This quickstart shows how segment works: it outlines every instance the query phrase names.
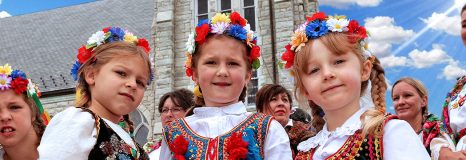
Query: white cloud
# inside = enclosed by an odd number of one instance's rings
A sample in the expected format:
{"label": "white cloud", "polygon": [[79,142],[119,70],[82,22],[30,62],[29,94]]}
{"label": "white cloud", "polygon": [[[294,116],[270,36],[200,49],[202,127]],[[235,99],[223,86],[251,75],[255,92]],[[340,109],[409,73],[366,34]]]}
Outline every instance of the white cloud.
{"label": "white cloud", "polygon": [[2,18],[11,17],[11,16],[8,12],[4,11],[1,11],[0,14],[0,18]]}
{"label": "white cloud", "polygon": [[338,8],[348,8],[349,5],[355,5],[353,4],[363,7],[375,7],[379,5],[382,1],[383,0],[319,0],[319,4],[321,5],[325,5],[332,6]]}
{"label": "white cloud", "polygon": [[412,61],[412,65],[417,68],[424,68],[429,67],[433,65],[452,61],[452,58],[443,50],[441,45],[435,44],[433,44],[433,48],[429,51],[424,51],[426,50],[421,51],[417,49],[415,49],[409,53],[409,56]]}
{"label": "white cloud", "polygon": [[435,30],[441,31],[447,33],[451,35],[460,35],[460,23],[461,19],[460,16],[456,15],[457,16],[451,16],[451,17],[444,13],[439,13],[433,12],[431,16],[429,18],[425,19],[420,18],[427,26]]}
{"label": "white cloud", "polygon": [[368,30],[371,36],[369,40],[369,49],[375,54],[380,57],[385,57],[390,55],[391,53],[392,44],[399,44],[410,39],[415,33],[413,30],[405,30],[403,27],[395,25],[395,21],[392,17],[382,16],[376,16],[378,17],[368,18],[364,19],[366,29]]}
{"label": "white cloud", "polygon": [[458,64],[460,63],[457,61],[455,61],[450,63],[443,69],[442,76],[444,77],[448,80],[456,79],[458,77],[462,75],[466,75],[466,70],[461,68]]}
{"label": "white cloud", "polygon": [[384,68],[396,67],[403,66],[408,66],[408,57],[398,56],[391,55],[386,57],[380,58],[381,63]]}
{"label": "white cloud", "polygon": [[458,11],[462,11],[461,10],[464,4],[466,4],[466,0],[455,0],[454,7],[457,8]]}

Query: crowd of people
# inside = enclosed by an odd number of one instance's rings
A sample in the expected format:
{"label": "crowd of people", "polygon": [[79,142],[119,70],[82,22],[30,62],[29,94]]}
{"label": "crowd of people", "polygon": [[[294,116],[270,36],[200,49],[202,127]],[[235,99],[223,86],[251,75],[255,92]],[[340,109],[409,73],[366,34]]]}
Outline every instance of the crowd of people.
{"label": "crowd of people", "polygon": [[[167,93],[161,97],[158,106],[164,133],[159,137],[153,138],[144,146],[136,143],[132,134],[134,130],[129,114],[140,105],[147,87],[153,79],[148,42],[119,27],[108,27],[94,33],[78,51],[77,59],[71,70],[72,76],[77,82],[76,90],[79,94],[75,107],[71,107],[55,115],[51,120],[39,101],[40,91],[22,70],[14,70],[7,64],[0,67],[0,118],[2,122],[0,130],[0,159],[163,159],[278,159],[282,160],[291,159],[301,160],[320,159],[466,159],[466,110],[464,106],[466,76],[459,77],[455,86],[447,95],[440,118],[428,112],[428,91],[420,81],[407,77],[394,82],[391,93],[395,114],[387,113],[385,95],[387,88],[384,70],[379,61],[367,47],[368,35],[364,26],[360,26],[357,20],[350,20],[343,16],[328,16],[322,12],[314,13],[295,31],[282,56],[284,67],[294,78],[294,91],[277,84],[267,84],[261,87],[256,96],[256,113],[248,112],[244,103],[248,83],[251,79],[252,71],[260,67],[260,48],[257,44],[257,38],[247,22],[238,12],[230,14],[218,13],[209,20],[202,20],[195,28],[195,33],[188,38],[185,68],[187,76],[191,78],[196,85],[193,92],[184,88]],[[461,10],[463,40],[466,46],[466,6]],[[293,100],[311,110],[310,114],[299,108],[293,108]]]}

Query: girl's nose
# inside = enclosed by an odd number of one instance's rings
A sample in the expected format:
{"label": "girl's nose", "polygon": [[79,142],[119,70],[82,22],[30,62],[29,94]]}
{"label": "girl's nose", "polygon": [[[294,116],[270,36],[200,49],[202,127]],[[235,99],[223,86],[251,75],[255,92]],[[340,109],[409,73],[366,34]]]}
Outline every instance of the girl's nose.
{"label": "girl's nose", "polygon": [[5,111],[1,111],[0,114],[0,121],[4,122],[8,121],[12,119],[12,117],[10,113],[11,112]]}
{"label": "girl's nose", "polygon": [[219,67],[218,67],[216,75],[219,76],[223,77],[227,77],[228,75],[227,65],[219,65]]}
{"label": "girl's nose", "polygon": [[335,74],[333,70],[327,67],[326,67],[321,70],[323,70],[322,73],[323,71],[324,80],[329,80],[335,78]]}

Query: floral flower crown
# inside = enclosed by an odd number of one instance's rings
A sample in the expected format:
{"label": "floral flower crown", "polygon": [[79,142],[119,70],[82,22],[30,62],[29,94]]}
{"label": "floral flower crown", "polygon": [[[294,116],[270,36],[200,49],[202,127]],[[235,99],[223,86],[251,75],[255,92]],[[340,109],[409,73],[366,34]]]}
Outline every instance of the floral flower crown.
{"label": "floral flower crown", "polygon": [[[76,82],[78,79],[78,72],[82,64],[83,64],[92,57],[97,47],[104,44],[113,42],[122,41],[134,44],[143,48],[145,52],[149,55],[150,51],[149,44],[147,40],[143,38],[139,38],[135,36],[130,32],[119,27],[108,27],[94,33],[88,40],[87,43],[78,49],[77,59],[71,70],[71,74]],[[151,71],[150,79],[148,83],[149,85],[153,78],[152,72]]]}
{"label": "floral flower crown", "polygon": [[257,38],[247,22],[238,12],[234,12],[229,15],[222,13],[217,13],[210,21],[207,19],[200,21],[195,29],[196,30],[195,34],[193,33],[189,36],[186,49],[187,49],[186,55],[187,59],[185,63],[186,74],[189,78],[193,75],[192,70],[192,56],[194,53],[197,45],[200,45],[205,42],[206,38],[209,34],[224,34],[230,36],[243,42],[252,49],[249,55],[249,63],[251,63],[253,69],[258,69],[260,66],[260,48],[257,44]]}
{"label": "floral flower crown", "polygon": [[324,12],[318,12],[309,17],[307,17],[307,21],[294,31],[293,35],[289,44],[285,46],[286,50],[282,55],[281,58],[284,62],[279,63],[281,69],[282,68],[288,69],[293,66],[295,54],[301,50],[301,49],[309,39],[316,39],[327,34],[329,32],[334,32],[347,33],[349,41],[353,44],[358,43],[360,44],[360,48],[363,52],[363,56],[367,58],[371,56],[371,54],[367,49],[367,41],[368,34],[365,27],[359,25],[359,23],[355,20],[350,20],[343,16],[326,16]]}
{"label": "floral flower crown", "polygon": [[44,110],[40,101],[39,100],[40,95],[41,97],[41,93],[38,87],[33,83],[31,79],[28,79],[26,75],[23,71],[19,70],[12,70],[11,66],[8,65],[8,64],[4,64],[6,65],[0,66],[0,91],[5,90],[11,89],[15,91],[15,93],[19,94],[26,93],[27,96],[33,99],[37,106],[43,120],[46,125],[47,125],[50,119],[50,117],[48,113]]}

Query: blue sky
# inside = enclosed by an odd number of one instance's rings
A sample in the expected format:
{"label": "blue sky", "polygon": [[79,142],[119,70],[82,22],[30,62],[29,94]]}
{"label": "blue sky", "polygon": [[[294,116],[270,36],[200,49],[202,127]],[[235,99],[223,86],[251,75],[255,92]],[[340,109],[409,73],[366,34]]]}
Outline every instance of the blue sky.
{"label": "blue sky", "polygon": [[[415,78],[422,81],[428,89],[429,93],[429,110],[435,114],[440,115],[443,102],[447,93],[453,86],[456,81],[456,77],[462,75],[466,75],[466,48],[461,41],[460,32],[460,16],[459,10],[466,1],[464,0],[394,0],[321,0],[319,10],[325,12],[330,15],[346,15],[350,18],[358,20],[361,24],[366,26],[371,35],[369,42],[369,49],[382,61],[390,87],[396,80],[407,76]],[[387,93],[387,109],[393,113],[393,104],[390,97],[391,89]]]}
{"label": "blue sky", "polygon": [[25,14],[32,13],[40,11],[47,10],[64,7],[83,3],[95,1],[96,0],[0,0],[0,18],[2,18],[10,16],[15,16]]}
{"label": "blue sky", "polygon": [[[466,1],[466,0],[319,0],[320,5],[319,10],[325,12],[330,15],[338,14],[342,14],[357,20],[368,29],[371,34],[371,38],[369,43],[370,50],[381,59],[386,72],[387,79],[391,89],[391,84],[402,77],[409,76],[421,80],[427,87],[429,91],[429,108],[431,112],[440,115],[440,111],[446,94],[453,86],[456,78],[460,75],[466,75],[466,47],[462,44],[460,36],[460,23],[459,10]],[[0,18],[7,16],[14,16],[73,5],[95,1],[96,0],[0,0]],[[387,93],[387,109],[393,113],[393,104],[390,97],[390,90]]]}

